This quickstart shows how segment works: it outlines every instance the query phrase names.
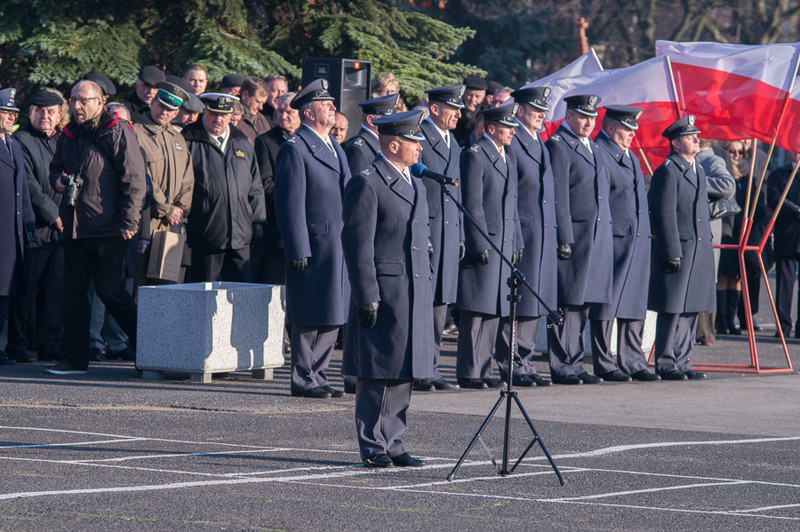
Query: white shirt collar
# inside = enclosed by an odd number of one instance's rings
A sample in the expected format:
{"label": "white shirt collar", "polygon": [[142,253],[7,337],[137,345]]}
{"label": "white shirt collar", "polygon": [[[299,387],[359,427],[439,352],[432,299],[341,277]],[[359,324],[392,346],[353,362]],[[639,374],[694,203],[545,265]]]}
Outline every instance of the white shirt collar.
{"label": "white shirt collar", "polygon": [[441,136],[444,141],[449,145],[450,138],[449,131],[441,130],[429,116],[426,120],[426,121],[433,125],[435,129]]}
{"label": "white shirt collar", "polygon": [[591,151],[592,151],[590,138],[586,137],[581,137],[571,129],[568,123],[567,123],[565,119],[562,123],[563,128],[564,127],[574,135]]}
{"label": "white shirt collar", "polygon": [[379,150],[379,156],[383,158],[389,165],[391,167],[396,170],[396,171],[407,183],[413,187],[413,183],[411,179],[410,171],[406,166],[402,171],[393,163]]}
{"label": "white shirt collar", "polygon": [[372,135],[375,139],[379,139],[379,135],[367,127],[362,124],[361,127],[361,131],[367,132],[368,133]]}
{"label": "white shirt collar", "polygon": [[495,147],[500,155],[504,162],[506,162],[506,159],[505,152],[502,146],[500,147],[499,147],[495,144],[494,140],[489,137],[488,134],[484,133],[483,137],[484,137],[490,141],[491,145]]}
{"label": "white shirt collar", "polygon": [[[225,131],[220,135],[215,136],[209,132],[205,125],[205,122],[203,122],[203,126],[205,130],[209,136],[220,149],[224,154],[230,135],[230,126],[226,127]],[[218,137],[222,137],[222,141],[220,142]]]}

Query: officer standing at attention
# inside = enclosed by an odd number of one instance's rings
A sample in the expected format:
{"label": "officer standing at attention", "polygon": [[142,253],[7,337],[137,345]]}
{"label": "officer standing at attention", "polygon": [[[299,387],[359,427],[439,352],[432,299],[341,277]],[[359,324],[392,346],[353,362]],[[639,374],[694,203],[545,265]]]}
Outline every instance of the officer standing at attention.
{"label": "officer standing at attention", "polygon": [[433,329],[431,277],[428,249],[429,235],[427,206],[424,189],[412,181],[408,167],[417,162],[421,151],[419,125],[423,117],[422,111],[411,111],[380,117],[374,121],[380,136],[380,152],[370,167],[353,177],[346,186],[343,211],[344,225],[342,240],[352,291],[350,312],[347,341],[356,343],[345,347],[356,355],[357,375],[355,414],[361,459],[365,467],[418,467],[425,462],[408,454],[401,440],[406,428],[406,412],[410,403],[413,378],[429,378],[432,374]]}
{"label": "officer standing at attention", "polygon": [[414,390],[425,391],[455,389],[458,385],[444,380],[439,371],[440,351],[444,326],[446,321],[448,305],[457,302],[457,293],[459,262],[464,256],[464,237],[461,213],[442,188],[446,186],[455,199],[461,202],[460,173],[460,160],[461,150],[452,132],[456,125],[464,107],[462,96],[465,90],[465,85],[454,85],[425,90],[428,96],[430,116],[422,122],[420,128],[424,138],[420,143],[422,147],[421,161],[429,170],[451,177],[456,185],[443,185],[425,179],[418,181],[425,190],[427,202],[433,252],[431,263],[433,269],[434,361],[434,376],[432,380],[419,380],[414,382]]}
{"label": "officer standing at attention", "polygon": [[563,324],[548,329],[548,352],[552,381],[558,384],[602,383],[602,378],[590,374],[584,370],[581,362],[583,355],[583,337],[587,324],[590,303],[610,303],[612,296],[613,252],[610,209],[608,200],[610,184],[608,172],[598,145],[591,140],[590,136],[595,126],[599,97],[594,95],[575,95],[564,98],[567,108],[565,119],[557,131],[546,143],[551,159],[555,185],[558,249],[558,303],[563,313]]}
{"label": "officer standing at attention", "polygon": [[[518,128],[509,148],[517,162],[519,195],[517,204],[525,251],[519,267],[533,288],[549,307],[555,307],[557,299],[556,218],[553,177],[549,154],[537,133],[541,128],[547,109],[547,98],[550,88],[532,86],[522,88],[512,93],[515,102],[519,104],[517,115]],[[526,288],[519,288],[521,299],[517,307],[517,350],[513,372],[514,386],[548,386],[552,383],[538,374],[532,362],[541,316],[547,314],[546,310]],[[508,378],[508,355],[510,348],[511,321],[507,316],[500,321],[500,331],[496,339],[495,358],[503,378]]]}
{"label": "officer standing at attention", "polygon": [[654,347],[656,371],[663,380],[705,379],[706,374],[692,369],[691,359],[698,313],[715,310],[715,292],[713,246],[710,227],[706,179],[701,166],[695,163],[694,157],[701,150],[694,115],[688,115],[674,122],[661,134],[670,141],[671,152],[662,165],[657,168],[652,177],[649,194],[650,214],[654,243],[652,253],[648,303],[648,309],[658,312]]}
{"label": "officer standing at attention", "polygon": [[[658,376],[648,371],[646,359],[641,347],[646,312],[647,288],[643,281],[649,275],[651,246],[649,213],[646,188],[639,161],[629,150],[638,126],[637,121],[643,112],[640,108],[621,105],[608,105],[603,120],[603,129],[595,139],[606,159],[611,183],[609,201],[611,207],[614,261],[612,303],[593,303],[589,311],[594,373],[605,380],[618,382],[659,380]],[[610,350],[612,328],[615,316],[617,320],[617,352],[619,364],[615,362]]]}
{"label": "officer standing at attention", "polygon": [[306,86],[291,102],[291,107],[299,110],[302,124],[296,133],[280,147],[276,161],[275,180],[276,214],[288,265],[286,284],[286,319],[291,328],[292,377],[291,382],[292,395],[313,398],[341,397],[343,392],[333,389],[328,383],[326,372],[341,325],[345,323],[350,291],[346,274],[341,242],[343,185],[350,175],[345,153],[329,132],[335,120],[335,107],[325,79],[317,79]]}
{"label": "officer standing at attention", "polygon": [[[515,118],[518,104],[511,103],[481,111],[486,125],[486,132],[471,148],[463,152],[460,160],[463,202],[467,210],[505,255],[516,265],[521,259],[523,243],[517,212],[517,167],[514,155],[508,149],[518,125]],[[456,373],[460,387],[474,389],[503,387],[503,381],[492,377],[492,356],[500,318],[509,314],[509,302],[506,298],[511,291],[506,282],[510,275],[510,269],[473,225],[468,223],[464,226],[466,255],[460,266],[457,304],[460,314]]]}
{"label": "officer standing at attention", "polygon": [[370,166],[380,150],[377,128],[373,123],[375,119],[395,112],[399,94],[395,93],[365,100],[359,102],[362,112],[361,127],[358,134],[344,149],[352,176]]}

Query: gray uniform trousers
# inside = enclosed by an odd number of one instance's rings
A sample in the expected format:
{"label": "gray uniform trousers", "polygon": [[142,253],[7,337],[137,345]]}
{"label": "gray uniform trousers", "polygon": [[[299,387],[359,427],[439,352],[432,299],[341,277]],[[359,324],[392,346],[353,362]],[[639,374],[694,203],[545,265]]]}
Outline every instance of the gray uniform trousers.
{"label": "gray uniform trousers", "polygon": [[676,369],[684,373],[692,369],[691,359],[693,348],[698,313],[686,313],[676,314],[659,312],[657,315],[656,332],[654,346],[656,372],[670,371]]}
{"label": "gray uniform trousers", "polygon": [[458,379],[483,379],[492,378],[492,356],[501,317],[495,315],[478,313],[460,309],[459,322],[458,349],[456,375]]}
{"label": "gray uniform trousers", "polygon": [[292,348],[291,357],[292,367],[291,390],[295,392],[307,391],[317,387],[323,387],[329,385],[325,371],[328,367],[337,338],[340,326],[307,326],[291,325],[291,344]]}
{"label": "gray uniform trousers", "polygon": [[571,376],[578,376],[586,371],[581,364],[584,349],[583,340],[584,332],[588,321],[589,303],[581,305],[563,305],[561,308],[563,312],[563,324],[548,329],[548,354],[551,376],[556,379],[561,379]]}
{"label": "gray uniform trousers", "polygon": [[613,320],[590,320],[593,362],[593,367],[595,374],[600,376],[618,369],[629,375],[647,369],[647,362],[641,347],[644,324],[644,319],[631,319],[617,318],[617,363],[610,352],[610,347],[613,324]]}
{"label": "gray uniform trousers", "polygon": [[[513,376],[532,375],[537,373],[536,369],[532,362],[541,317],[517,317],[517,351],[514,360]],[[510,347],[511,322],[509,317],[503,317],[500,322],[499,331],[496,337],[495,350],[495,358],[501,378],[507,380],[508,372],[508,354]]]}
{"label": "gray uniform trousers", "polygon": [[442,342],[443,332],[447,316],[448,304],[446,303],[434,304],[433,308],[434,326],[434,376],[432,380],[440,380],[442,377],[439,371],[441,344]]}
{"label": "gray uniform trousers", "polygon": [[[359,449],[362,460],[380,454],[388,454],[391,458],[406,453],[401,440],[407,426],[406,413],[410,403],[412,388],[412,380],[367,379],[359,377],[357,380],[355,402],[355,412]],[[374,407],[380,404],[380,408]]]}

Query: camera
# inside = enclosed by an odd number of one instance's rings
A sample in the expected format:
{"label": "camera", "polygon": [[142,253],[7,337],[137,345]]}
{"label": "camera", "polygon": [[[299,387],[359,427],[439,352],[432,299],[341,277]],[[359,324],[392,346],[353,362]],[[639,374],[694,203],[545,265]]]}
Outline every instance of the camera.
{"label": "camera", "polygon": [[84,180],[80,176],[79,174],[65,174],[61,179],[65,185],[66,189],[62,197],[61,206],[71,207],[75,207],[77,201],[77,197]]}

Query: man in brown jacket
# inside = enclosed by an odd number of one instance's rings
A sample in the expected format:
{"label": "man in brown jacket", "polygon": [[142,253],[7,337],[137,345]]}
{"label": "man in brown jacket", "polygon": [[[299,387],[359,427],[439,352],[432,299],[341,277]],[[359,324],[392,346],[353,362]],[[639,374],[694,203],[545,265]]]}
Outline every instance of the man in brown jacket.
{"label": "man in brown jacket", "polygon": [[59,213],[63,223],[65,262],[64,332],[61,343],[61,362],[45,369],[50,373],[60,375],[87,373],[88,364],[89,330],[90,313],[87,291],[90,279],[94,280],[97,293],[109,311],[129,338],[131,347],[135,349],[137,308],[132,296],[124,289],[125,262],[130,240],[137,232],[146,188],[144,162],[132,125],[103,111],[103,91],[94,81],[83,80],[74,86],[69,101],[72,118],[59,139],[50,167],[50,183],[63,197]]}
{"label": "man in brown jacket", "polygon": [[149,110],[134,127],[138,141],[144,155],[146,167],[152,181],[153,191],[153,203],[150,208],[150,238],[157,231],[165,231],[181,232],[181,224],[191,205],[194,182],[194,173],[188,148],[184,139],[170,124],[177,114],[183,102],[189,99],[189,93],[178,85],[176,81],[167,81],[157,84],[158,92]]}
{"label": "man in brown jacket", "polygon": [[267,87],[262,79],[256,77],[252,77],[245,80],[240,91],[240,100],[244,110],[242,117],[237,126],[248,138],[251,145],[254,145],[256,137],[266,132],[270,129],[270,125],[265,116],[260,113],[264,104],[267,100]]}

